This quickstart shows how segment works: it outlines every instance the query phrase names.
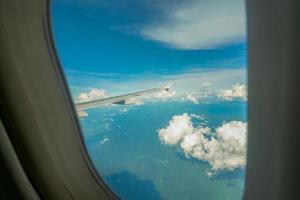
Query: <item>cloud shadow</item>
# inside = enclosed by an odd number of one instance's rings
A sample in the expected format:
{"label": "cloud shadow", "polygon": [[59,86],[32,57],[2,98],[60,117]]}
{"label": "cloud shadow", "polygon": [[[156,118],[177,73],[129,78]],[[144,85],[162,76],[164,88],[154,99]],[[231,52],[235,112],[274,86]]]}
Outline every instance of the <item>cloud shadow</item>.
{"label": "cloud shadow", "polygon": [[136,175],[131,173],[127,171],[123,171],[118,173],[110,175],[105,177],[106,182],[119,197],[124,200],[142,200],[140,199],[147,200],[160,200],[162,199],[159,192],[155,187],[155,186],[152,181],[148,180],[143,180],[139,179]]}

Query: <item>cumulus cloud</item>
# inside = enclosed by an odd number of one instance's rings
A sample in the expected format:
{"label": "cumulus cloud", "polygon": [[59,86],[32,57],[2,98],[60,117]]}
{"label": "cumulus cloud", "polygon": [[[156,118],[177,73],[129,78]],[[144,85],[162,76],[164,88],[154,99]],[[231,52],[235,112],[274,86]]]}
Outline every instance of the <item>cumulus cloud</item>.
{"label": "cumulus cloud", "polygon": [[173,91],[164,91],[154,94],[154,97],[157,98],[163,99],[163,100],[171,98],[175,96],[176,95],[176,91],[172,90]]}
{"label": "cumulus cloud", "polygon": [[216,129],[213,134],[209,127],[198,126],[194,126],[192,122],[192,116],[186,113],[180,115],[175,115],[170,121],[167,127],[158,130],[158,135],[161,142],[168,145],[179,145],[185,153],[186,157],[193,157],[208,162],[212,168],[209,174],[222,170],[226,170],[230,171],[245,166],[246,162],[246,147],[247,127],[247,123],[240,121],[231,121],[225,123]]}
{"label": "cumulus cloud", "polygon": [[80,102],[87,101],[95,99],[99,99],[108,97],[105,90],[93,88],[89,92],[85,93],[80,93],[77,99],[79,103]]}
{"label": "cumulus cloud", "polygon": [[239,42],[245,40],[246,27],[245,18],[245,9],[244,0],[212,0],[206,1],[193,0],[176,3],[176,6],[172,5],[163,6],[161,9],[165,16],[157,22],[151,23],[141,30],[141,34],[147,38],[164,43],[174,48],[185,49],[201,49],[212,48],[228,44],[229,43]]}
{"label": "cumulus cloud", "polygon": [[186,97],[186,99],[196,104],[198,104],[199,103],[196,97],[195,98],[192,94],[188,94]]}
{"label": "cumulus cloud", "polygon": [[191,117],[186,113],[182,114],[184,115],[177,115],[173,116],[173,117],[166,128],[162,129],[159,130],[159,137],[161,142],[165,144],[171,145],[175,145],[176,144],[186,135],[192,132],[193,130],[193,125],[191,119]]}
{"label": "cumulus cloud", "polygon": [[247,90],[246,86],[238,83],[234,85],[233,85],[231,89],[222,90],[219,92],[218,97],[225,100],[229,100],[240,99],[246,101],[247,99]]}

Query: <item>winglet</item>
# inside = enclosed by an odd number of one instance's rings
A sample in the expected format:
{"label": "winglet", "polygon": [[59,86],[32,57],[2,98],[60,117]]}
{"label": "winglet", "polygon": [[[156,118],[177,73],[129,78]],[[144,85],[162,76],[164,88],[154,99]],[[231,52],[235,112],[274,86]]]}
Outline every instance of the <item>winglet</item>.
{"label": "winglet", "polygon": [[171,84],[166,85],[164,88],[165,91],[169,92],[173,84],[174,83],[169,83]]}

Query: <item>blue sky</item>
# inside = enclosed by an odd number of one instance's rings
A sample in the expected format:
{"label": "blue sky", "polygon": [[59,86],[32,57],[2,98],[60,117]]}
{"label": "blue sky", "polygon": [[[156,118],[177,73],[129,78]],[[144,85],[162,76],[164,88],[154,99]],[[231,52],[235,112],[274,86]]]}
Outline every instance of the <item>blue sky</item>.
{"label": "blue sky", "polygon": [[[130,1],[120,0],[111,1],[107,0],[52,0],[52,24],[56,46],[62,64],[72,87],[90,87],[99,87],[112,90],[116,86],[117,82],[126,80],[131,83],[131,87],[138,82],[141,86],[141,80],[146,79],[151,82],[151,76],[156,80],[162,80],[169,76],[183,75],[194,73],[201,73],[208,70],[219,73],[227,69],[241,73],[235,80],[229,80],[228,84],[221,83],[226,87],[235,82],[246,83],[246,50],[247,46],[246,42],[245,19],[244,2],[240,0],[230,0],[226,1],[216,0],[207,1],[199,0],[191,0],[181,1],[175,0],[161,1],[157,0],[141,1],[134,0]],[[96,73],[98,81],[94,82],[85,78],[88,74],[92,75],[90,79],[95,80]],[[114,87],[109,88],[109,84]]]}

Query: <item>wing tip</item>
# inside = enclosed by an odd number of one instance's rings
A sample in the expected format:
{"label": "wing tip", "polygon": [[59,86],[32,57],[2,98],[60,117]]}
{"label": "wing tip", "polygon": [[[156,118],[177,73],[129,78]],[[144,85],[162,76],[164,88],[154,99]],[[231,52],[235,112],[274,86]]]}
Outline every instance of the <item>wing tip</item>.
{"label": "wing tip", "polygon": [[163,89],[168,92],[170,91],[173,84],[174,83],[170,83],[166,85]]}

